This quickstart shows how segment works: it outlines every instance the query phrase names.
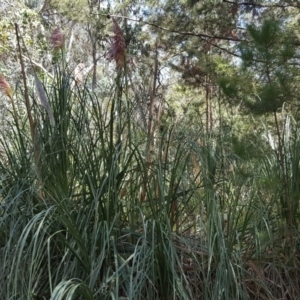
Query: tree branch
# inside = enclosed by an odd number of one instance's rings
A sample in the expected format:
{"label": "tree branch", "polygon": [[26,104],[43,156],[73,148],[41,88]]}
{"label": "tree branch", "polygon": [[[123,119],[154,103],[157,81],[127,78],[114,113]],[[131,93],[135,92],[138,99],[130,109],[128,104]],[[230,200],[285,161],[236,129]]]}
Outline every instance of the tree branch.
{"label": "tree branch", "polygon": [[52,80],[54,78],[53,75],[48,72],[42,65],[38,63],[26,56],[22,54],[22,57],[25,58],[25,59],[30,61],[30,63],[31,63],[39,68],[46,73],[48,77],[49,76]]}
{"label": "tree branch", "polygon": [[166,28],[163,27],[156,24],[145,21],[144,21],[141,19],[133,19],[128,17],[117,15],[108,15],[106,14],[105,16],[125,19],[136,22],[141,22],[145,24],[159,29],[164,31],[179,34],[177,35],[194,36],[204,38],[208,38],[220,40],[224,40],[236,42],[246,41],[248,40],[244,40],[237,38],[226,36],[210,35],[202,33],[186,32],[179,31]]}
{"label": "tree branch", "polygon": [[281,4],[276,3],[268,5],[267,4],[263,4],[251,2],[239,2],[239,3],[235,1],[223,0],[224,3],[230,3],[228,4],[243,6],[241,5],[249,6],[265,8],[286,8],[291,7],[296,8],[300,8],[299,5]]}

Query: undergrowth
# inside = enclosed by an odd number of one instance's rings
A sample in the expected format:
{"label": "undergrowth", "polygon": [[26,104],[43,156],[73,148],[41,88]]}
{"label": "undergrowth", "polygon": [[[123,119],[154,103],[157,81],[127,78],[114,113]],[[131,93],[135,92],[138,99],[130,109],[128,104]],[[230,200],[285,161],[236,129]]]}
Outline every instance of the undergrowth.
{"label": "undergrowth", "polygon": [[[151,125],[145,128],[136,116],[138,110],[128,86],[128,71],[126,66],[118,67],[115,80],[108,97],[91,91],[86,83],[77,86],[63,62],[56,70],[53,80],[42,82],[36,77],[37,88],[27,88],[11,97],[12,103],[31,102],[24,115],[19,105],[13,106],[12,115],[0,136],[1,151],[0,168],[1,179],[0,220],[0,299],[225,299],[296,299],[299,294],[299,244],[298,240],[299,200],[299,140],[296,121],[283,126],[290,133],[285,135],[284,146],[285,162],[278,163],[277,150],[265,144],[266,154],[259,154],[260,162],[240,158],[232,151],[233,147],[221,126],[208,133],[201,122],[190,125],[183,120],[171,123],[160,131],[159,121],[149,113],[146,122]],[[286,203],[293,203],[293,228],[286,216]],[[282,193],[282,175],[279,166],[284,166],[288,193]],[[44,101],[44,108],[37,104],[38,98]]]}

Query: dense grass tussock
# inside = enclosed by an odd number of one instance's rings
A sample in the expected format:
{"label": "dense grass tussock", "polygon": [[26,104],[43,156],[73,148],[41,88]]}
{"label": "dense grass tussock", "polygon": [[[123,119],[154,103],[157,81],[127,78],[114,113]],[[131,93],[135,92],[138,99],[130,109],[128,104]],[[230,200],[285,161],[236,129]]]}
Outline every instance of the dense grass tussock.
{"label": "dense grass tussock", "polygon": [[[244,299],[296,299],[299,294],[299,207],[299,136],[294,123],[290,121],[284,144],[284,171],[276,150],[266,146],[257,159],[246,161],[238,158],[221,126],[208,133],[201,123],[171,122],[160,131],[157,123],[145,128],[138,117],[138,109],[130,95],[125,69],[119,67],[111,94],[107,96],[90,92],[86,85],[76,86],[64,67],[56,71],[53,81],[44,85],[36,78],[37,94],[29,89],[16,96],[9,95],[13,103],[31,102],[31,108],[13,105],[12,115],[0,137],[1,150],[0,169],[1,178],[0,221],[0,299]],[[37,97],[44,99],[44,108],[37,104]]]}

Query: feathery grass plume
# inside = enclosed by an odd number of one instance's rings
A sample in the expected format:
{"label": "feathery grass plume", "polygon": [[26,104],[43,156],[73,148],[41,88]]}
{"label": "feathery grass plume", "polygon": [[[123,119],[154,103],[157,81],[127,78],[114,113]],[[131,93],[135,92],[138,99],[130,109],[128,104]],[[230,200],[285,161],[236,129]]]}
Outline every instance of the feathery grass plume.
{"label": "feathery grass plume", "polygon": [[74,77],[77,84],[79,85],[83,83],[83,78],[85,66],[83,63],[79,63],[76,67],[74,71]]}
{"label": "feathery grass plume", "polygon": [[0,91],[7,95],[10,98],[12,105],[14,117],[17,123],[17,112],[15,104],[13,98],[13,91],[10,85],[6,80],[3,75],[0,74]]}
{"label": "feathery grass plume", "polygon": [[50,37],[50,41],[53,48],[55,50],[63,49],[64,48],[65,40],[64,35],[61,30],[60,27],[57,27],[53,32]]}
{"label": "feathery grass plume", "polygon": [[0,90],[5,94],[11,99],[12,99],[13,93],[12,89],[9,84],[3,76],[3,75],[0,74]]}
{"label": "feathery grass plume", "polygon": [[36,74],[34,75],[35,81],[35,83],[38,93],[41,104],[46,110],[48,114],[49,119],[52,126],[55,126],[55,121],[53,113],[48,100],[47,97],[46,93],[42,84],[40,80]]}
{"label": "feathery grass plume", "polygon": [[113,28],[114,36],[112,37],[112,41],[110,45],[110,48],[108,52],[108,60],[110,61],[114,60],[116,62],[116,66],[119,68],[123,66],[124,66],[126,55],[126,45],[124,37],[121,29],[118,24],[114,18],[112,18],[113,22]]}

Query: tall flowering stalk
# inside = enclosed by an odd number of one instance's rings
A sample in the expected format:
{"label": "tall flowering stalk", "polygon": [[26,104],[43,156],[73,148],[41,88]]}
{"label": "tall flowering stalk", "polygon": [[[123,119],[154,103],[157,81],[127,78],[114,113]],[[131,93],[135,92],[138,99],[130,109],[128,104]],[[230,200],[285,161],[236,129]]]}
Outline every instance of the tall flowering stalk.
{"label": "tall flowering stalk", "polygon": [[116,63],[117,68],[120,68],[124,66],[126,59],[126,45],[122,30],[121,29],[118,24],[114,18],[112,18],[113,22],[113,28],[114,36],[112,37],[112,41],[110,45],[110,48],[108,52],[108,60],[110,61],[114,60]]}
{"label": "tall flowering stalk", "polygon": [[65,38],[63,33],[60,28],[61,27],[57,27],[52,33],[50,37],[50,42],[54,51],[61,51],[62,55],[62,62],[63,70],[65,70],[65,59],[64,55],[65,43]]}
{"label": "tall flowering stalk", "polygon": [[[113,31],[114,35],[112,36],[110,45],[109,49],[107,53],[107,60],[115,62],[117,71],[117,75],[115,80],[116,86],[115,96],[112,101],[110,118],[111,122],[110,133],[110,141],[109,148],[112,154],[116,146],[119,147],[121,146],[123,138],[122,133],[123,121],[121,115],[123,102],[122,99],[123,94],[122,79],[122,74],[124,76],[125,82],[125,90],[127,90],[126,63],[126,44],[124,36],[122,31],[116,20],[112,17],[113,25]],[[127,128],[129,133],[128,137],[130,141],[130,119],[129,114],[127,114],[128,118]],[[123,73],[121,69],[125,68],[124,74]],[[125,96],[127,99],[127,92],[125,92]],[[129,108],[126,110],[129,111]],[[116,122],[116,129],[115,127]]]}
{"label": "tall flowering stalk", "polygon": [[2,92],[7,95],[10,99],[12,99],[13,93],[13,92],[9,84],[6,80],[3,75],[0,74],[0,88],[1,92]]}
{"label": "tall flowering stalk", "polygon": [[54,50],[62,50],[64,49],[65,41],[64,35],[61,30],[60,27],[57,27],[53,32],[50,37],[50,41],[52,46]]}
{"label": "tall flowering stalk", "polygon": [[15,104],[13,98],[13,91],[10,85],[6,80],[3,75],[0,74],[0,91],[9,97],[11,101],[13,109],[14,118],[16,119],[17,115]]}
{"label": "tall flowering stalk", "polygon": [[[38,182],[38,186],[42,186],[39,167],[40,155],[40,146],[38,140],[38,133],[36,125],[37,124],[32,113],[27,82],[27,79],[25,69],[25,65],[23,60],[20,34],[19,27],[17,23],[15,23],[15,29],[17,41],[18,51],[21,68],[21,72],[24,86],[24,96],[27,115],[29,123],[30,131],[31,136],[32,140],[34,156],[34,160]],[[16,117],[16,123],[18,127],[18,121]]]}

